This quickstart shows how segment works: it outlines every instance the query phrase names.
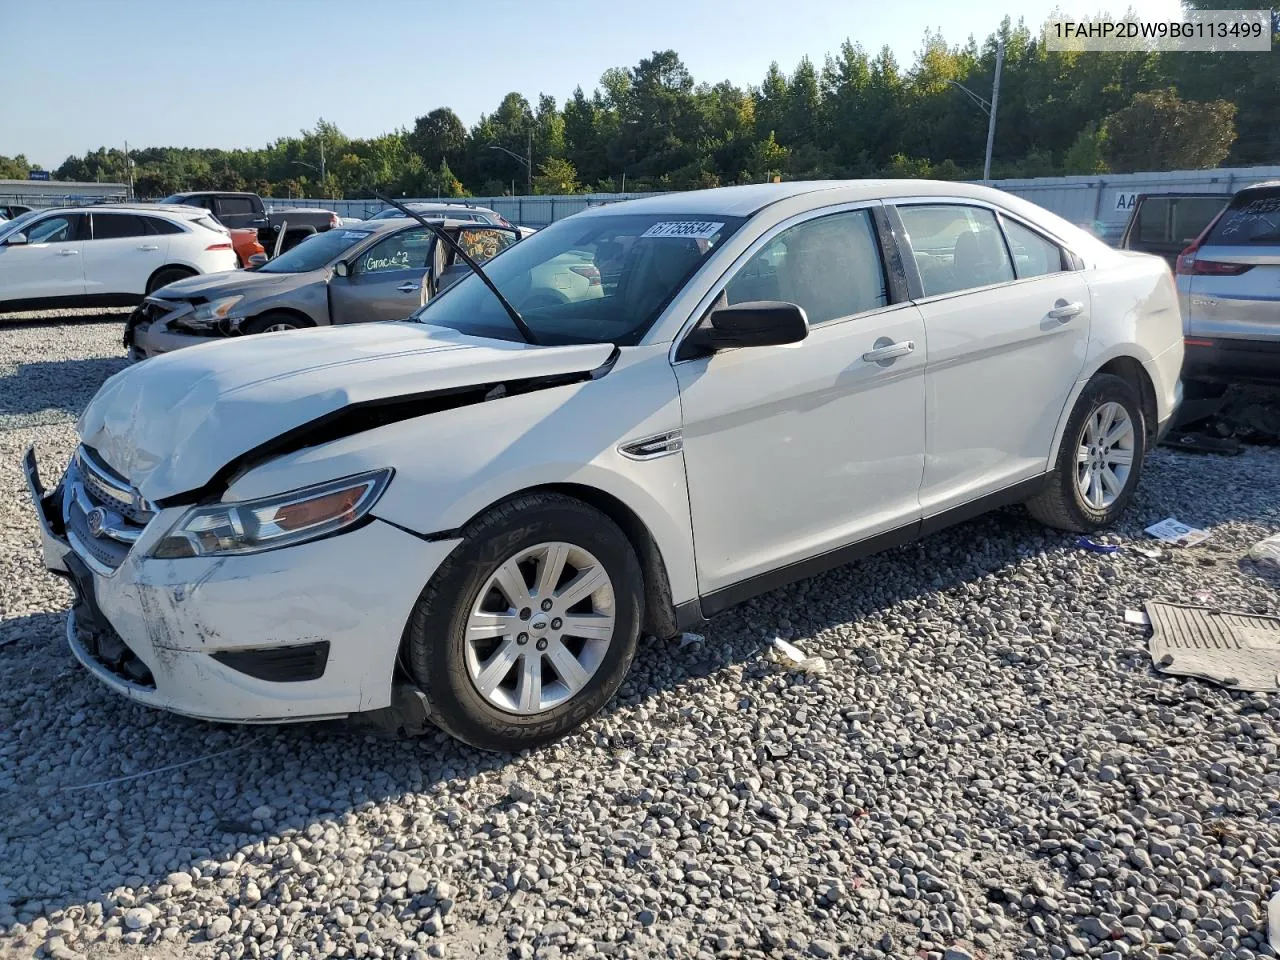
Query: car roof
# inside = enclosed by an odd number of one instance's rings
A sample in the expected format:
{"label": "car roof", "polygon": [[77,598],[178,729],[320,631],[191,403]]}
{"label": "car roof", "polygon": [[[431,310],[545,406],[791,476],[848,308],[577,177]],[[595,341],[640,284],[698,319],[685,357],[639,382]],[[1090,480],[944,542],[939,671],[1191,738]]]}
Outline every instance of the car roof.
{"label": "car roof", "polygon": [[647,214],[749,216],[774,203],[798,196],[821,193],[829,195],[823,201],[830,203],[855,202],[906,196],[946,196],[1008,203],[1011,195],[988,187],[960,182],[904,179],[868,179],[864,180],[819,180],[733,186],[653,196],[592,207],[575,215],[580,217],[643,213]]}
{"label": "car roof", "polygon": [[208,210],[180,205],[136,202],[134,203],[104,203],[60,206],[41,209],[39,213],[86,213],[108,211],[167,215],[183,219],[193,220],[209,216]]}
{"label": "car roof", "polygon": [[[353,231],[363,231],[373,233],[393,232],[411,225],[404,222],[408,219],[412,225],[418,222],[412,218],[399,217],[380,220],[365,220],[335,228],[336,230]],[[445,227],[477,227],[476,221],[448,218],[426,217],[429,222]],[[505,229],[498,225],[482,224],[478,226]]]}
{"label": "car roof", "polygon": [[[496,211],[485,207],[481,207],[471,204],[455,204],[440,202],[410,202],[405,204],[409,209],[418,211],[431,210],[446,210],[457,209],[496,215]],[[377,213],[382,214],[393,210],[403,216],[395,207],[387,207]]]}

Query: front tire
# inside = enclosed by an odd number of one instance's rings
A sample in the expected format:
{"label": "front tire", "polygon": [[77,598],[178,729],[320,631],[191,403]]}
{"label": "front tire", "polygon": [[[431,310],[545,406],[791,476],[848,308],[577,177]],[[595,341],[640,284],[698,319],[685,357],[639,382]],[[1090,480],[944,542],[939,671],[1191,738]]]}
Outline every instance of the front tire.
{"label": "front tire", "polygon": [[151,277],[147,285],[145,293],[148,297],[157,290],[171,283],[197,275],[194,271],[180,267],[167,267],[159,270]]}
{"label": "front tire", "polygon": [[313,325],[292,314],[278,311],[270,311],[246,321],[241,329],[243,335],[251,335],[270,332],[278,332],[302,329]]}
{"label": "front tire", "polygon": [[636,554],[622,531],[603,513],[571,497],[546,493],[523,495],[494,508],[464,529],[462,542],[438,570],[419,598],[406,629],[406,660],[414,680],[425,691],[433,722],[454,736],[480,749],[509,752],[535,747],[561,737],[596,714],[617,693],[634,657],[643,615],[643,578]]}
{"label": "front tire", "polygon": [[1110,374],[1097,374],[1086,386],[1074,408],[1063,435],[1060,451],[1047,488],[1025,504],[1033,517],[1050,527],[1083,534],[1113,524],[1125,510],[1139,481],[1146,453],[1147,429],[1138,392],[1128,381]]}

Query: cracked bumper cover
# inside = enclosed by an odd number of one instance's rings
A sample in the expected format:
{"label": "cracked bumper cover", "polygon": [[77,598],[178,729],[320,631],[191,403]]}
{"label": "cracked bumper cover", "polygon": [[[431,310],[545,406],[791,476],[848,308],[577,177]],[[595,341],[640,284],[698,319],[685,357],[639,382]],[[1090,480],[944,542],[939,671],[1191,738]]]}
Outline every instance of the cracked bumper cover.
{"label": "cracked bumper cover", "polygon": [[[182,508],[161,511],[117,570],[106,574],[66,559],[78,557],[62,531],[55,498],[45,495],[33,451],[28,451],[23,463],[39,523],[45,567],[72,582],[78,601],[68,616],[67,638],[73,654],[93,675],[117,692],[146,705],[207,720],[256,723],[329,718],[390,706],[396,656],[403,630],[422,587],[458,541],[426,541],[378,520],[341,535],[270,552],[240,556],[159,560],[145,555]],[[330,643],[324,673],[316,679],[280,682],[253,677],[217,660],[214,654],[319,643]],[[83,637],[84,620],[101,618],[149,669],[155,685],[133,682],[94,656]]]}

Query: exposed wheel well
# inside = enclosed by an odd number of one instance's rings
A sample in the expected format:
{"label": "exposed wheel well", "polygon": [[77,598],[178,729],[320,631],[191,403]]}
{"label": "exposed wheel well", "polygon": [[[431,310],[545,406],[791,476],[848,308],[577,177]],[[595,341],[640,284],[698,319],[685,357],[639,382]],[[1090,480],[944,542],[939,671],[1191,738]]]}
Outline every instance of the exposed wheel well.
{"label": "exposed wheel well", "polygon": [[246,318],[246,322],[249,320],[255,320],[261,317],[271,314],[283,314],[297,319],[301,325],[308,327],[315,326],[315,321],[304,312],[290,308],[280,308],[275,307],[264,310],[250,318]]}
{"label": "exposed wheel well", "polygon": [[154,282],[159,275],[166,272],[177,272],[189,277],[198,275],[198,271],[186,266],[179,264],[166,264],[156,269],[149,277],[145,288],[148,294],[154,290]]}
{"label": "exposed wheel well", "polygon": [[1153,446],[1158,432],[1158,409],[1154,385],[1142,364],[1133,357],[1124,356],[1111,359],[1096,372],[1115,375],[1125,380],[1137,389],[1141,400],[1147,436],[1148,447]]}

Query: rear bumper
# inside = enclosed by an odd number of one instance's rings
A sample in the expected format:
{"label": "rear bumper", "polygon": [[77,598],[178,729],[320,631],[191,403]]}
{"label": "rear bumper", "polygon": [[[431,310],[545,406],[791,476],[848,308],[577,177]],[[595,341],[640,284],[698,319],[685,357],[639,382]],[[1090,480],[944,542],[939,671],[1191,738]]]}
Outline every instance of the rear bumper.
{"label": "rear bumper", "polygon": [[1280,341],[1194,337],[1188,336],[1185,343],[1183,379],[1230,384],[1240,382],[1280,385]]}

